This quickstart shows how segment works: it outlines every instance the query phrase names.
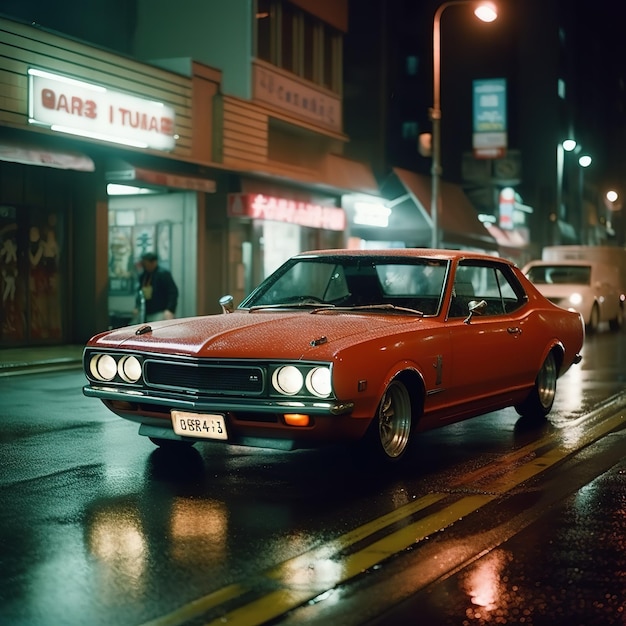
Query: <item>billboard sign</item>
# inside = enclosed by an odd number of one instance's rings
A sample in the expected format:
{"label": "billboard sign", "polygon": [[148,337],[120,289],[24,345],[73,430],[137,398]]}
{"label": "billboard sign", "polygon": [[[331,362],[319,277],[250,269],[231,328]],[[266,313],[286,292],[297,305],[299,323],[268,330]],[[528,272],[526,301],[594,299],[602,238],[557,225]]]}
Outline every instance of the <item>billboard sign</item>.
{"label": "billboard sign", "polygon": [[506,79],[481,79],[473,81],[473,150],[475,158],[501,158],[505,155],[507,146],[507,126]]}

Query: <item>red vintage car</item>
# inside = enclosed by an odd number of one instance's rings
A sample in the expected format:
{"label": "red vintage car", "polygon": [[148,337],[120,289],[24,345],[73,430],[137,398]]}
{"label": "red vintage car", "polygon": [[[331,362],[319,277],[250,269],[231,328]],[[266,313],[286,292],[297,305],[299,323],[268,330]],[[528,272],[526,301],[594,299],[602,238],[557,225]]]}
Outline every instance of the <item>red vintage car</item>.
{"label": "red vintage car", "polygon": [[580,314],[557,307],[544,298],[515,265],[507,260],[463,251],[401,249],[372,251],[338,250],[314,251],[295,255],[258,286],[237,308],[224,304],[224,314],[135,325],[97,334],[84,349],[85,395],[99,399],[118,416],[140,423],[139,432],[161,447],[208,441],[283,449],[310,447],[338,441],[355,442],[379,458],[395,464],[409,458],[417,433],[513,405],[520,414],[547,415],[552,408],[558,377],[580,361],[585,329]]}

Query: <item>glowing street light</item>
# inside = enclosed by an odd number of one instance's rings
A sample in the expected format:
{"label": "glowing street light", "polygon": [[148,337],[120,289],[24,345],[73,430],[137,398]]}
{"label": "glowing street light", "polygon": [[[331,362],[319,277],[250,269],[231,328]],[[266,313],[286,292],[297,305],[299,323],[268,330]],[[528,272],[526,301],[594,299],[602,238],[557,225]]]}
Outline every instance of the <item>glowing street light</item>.
{"label": "glowing street light", "polygon": [[564,161],[564,156],[565,152],[573,152],[577,147],[577,143],[573,138],[569,138],[557,144],[556,157],[557,170],[556,193],[556,209],[554,214],[554,218],[557,228],[553,233],[553,237],[555,237],[555,243],[558,243],[558,224],[564,218],[563,195]]}
{"label": "glowing street light", "polygon": [[481,20],[485,22],[493,22],[497,17],[496,6],[490,2],[478,2],[474,0],[450,0],[440,5],[434,14],[433,29],[433,106],[429,113],[432,123],[432,170],[431,209],[432,231],[431,247],[437,248],[439,244],[438,225],[440,176],[442,172],[441,161],[441,119],[442,115],[440,99],[441,62],[440,37],[440,23],[442,14],[446,8],[454,5],[471,4],[476,6],[474,13]]}
{"label": "glowing street light", "polygon": [[568,152],[574,151],[578,143],[573,139],[567,139],[562,142],[563,149]]}

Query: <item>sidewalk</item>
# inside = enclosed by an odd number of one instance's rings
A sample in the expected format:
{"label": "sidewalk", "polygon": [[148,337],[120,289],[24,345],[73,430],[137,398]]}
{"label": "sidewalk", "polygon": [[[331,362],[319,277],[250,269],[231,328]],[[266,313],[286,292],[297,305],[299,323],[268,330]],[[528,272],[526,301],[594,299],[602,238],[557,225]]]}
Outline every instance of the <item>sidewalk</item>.
{"label": "sidewalk", "polygon": [[0,377],[5,376],[27,373],[36,371],[40,372],[63,369],[80,368],[82,364],[83,345],[61,345],[57,346],[23,347],[17,348],[0,349]]}

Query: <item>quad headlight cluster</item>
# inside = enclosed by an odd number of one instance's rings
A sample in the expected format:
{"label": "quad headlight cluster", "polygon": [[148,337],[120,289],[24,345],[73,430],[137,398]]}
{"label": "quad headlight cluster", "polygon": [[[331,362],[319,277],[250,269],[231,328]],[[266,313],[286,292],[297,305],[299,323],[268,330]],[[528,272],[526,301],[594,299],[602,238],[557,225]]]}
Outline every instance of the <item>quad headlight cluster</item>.
{"label": "quad headlight cluster", "polygon": [[95,354],[90,357],[89,364],[89,371],[94,378],[100,381],[106,382],[114,380],[117,375],[126,383],[135,383],[141,378],[142,372],[142,365],[138,358],[132,355],[122,355],[117,358],[109,354]]}
{"label": "quad headlight cluster", "polygon": [[271,379],[273,389],[282,395],[291,396],[299,395],[307,393],[320,398],[326,398],[331,394],[332,390],[330,368],[327,366],[305,366],[297,367],[293,365],[287,365],[276,368],[272,373]]}

